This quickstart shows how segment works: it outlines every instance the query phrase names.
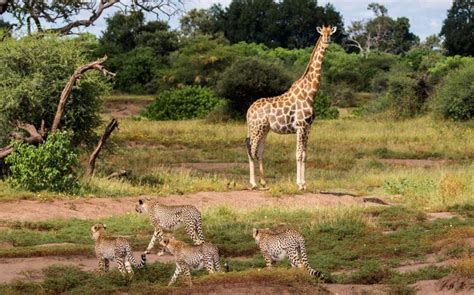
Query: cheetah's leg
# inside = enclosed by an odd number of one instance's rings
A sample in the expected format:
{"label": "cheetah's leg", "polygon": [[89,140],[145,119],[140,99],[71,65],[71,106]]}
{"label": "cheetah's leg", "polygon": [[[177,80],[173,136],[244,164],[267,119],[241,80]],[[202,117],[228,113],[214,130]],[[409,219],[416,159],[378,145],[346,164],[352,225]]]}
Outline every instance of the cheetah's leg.
{"label": "cheetah's leg", "polygon": [[189,269],[186,265],[185,263],[176,262],[176,268],[174,273],[168,285],[169,286],[170,286],[175,283],[180,274],[183,273],[189,278],[189,282],[191,286],[192,285],[191,278],[190,270]]}
{"label": "cheetah's leg", "polygon": [[109,261],[106,259],[102,257],[98,259],[98,265],[99,271],[107,272],[109,268]]}
{"label": "cheetah's leg", "polygon": [[298,252],[296,249],[290,249],[286,251],[291,265],[291,267],[295,268],[296,267],[304,267],[301,263]]}
{"label": "cheetah's leg", "polygon": [[[196,224],[192,221],[188,222],[185,222],[185,230],[188,236],[190,236],[193,241],[195,245],[199,245],[203,243],[203,239],[200,238]],[[202,236],[202,232],[201,230],[201,234]]]}
{"label": "cheetah's leg", "polygon": [[125,274],[127,273],[126,268],[124,262],[124,258],[122,257],[120,257],[116,259],[117,266],[119,271],[120,271],[121,274]]}
{"label": "cheetah's leg", "polygon": [[264,252],[263,254],[265,262],[267,268],[271,268],[273,266],[273,262],[274,262],[270,255],[268,253]]}
{"label": "cheetah's leg", "polygon": [[157,238],[161,241],[163,238],[163,232],[160,227],[155,227],[155,230],[147,248],[145,252],[145,254],[150,254],[150,253],[154,246]]}
{"label": "cheetah's leg", "polygon": [[125,267],[126,271],[129,276],[130,280],[133,277],[134,273],[134,271],[133,271],[131,262],[126,258],[125,259]]}
{"label": "cheetah's leg", "polygon": [[212,258],[214,264],[214,268],[216,272],[221,272],[220,262],[220,258],[218,254],[219,253],[215,253],[213,256],[213,260]]}
{"label": "cheetah's leg", "polygon": [[213,255],[211,253],[210,255],[206,255],[205,260],[205,265],[206,269],[209,273],[213,273],[215,272],[214,265]]}

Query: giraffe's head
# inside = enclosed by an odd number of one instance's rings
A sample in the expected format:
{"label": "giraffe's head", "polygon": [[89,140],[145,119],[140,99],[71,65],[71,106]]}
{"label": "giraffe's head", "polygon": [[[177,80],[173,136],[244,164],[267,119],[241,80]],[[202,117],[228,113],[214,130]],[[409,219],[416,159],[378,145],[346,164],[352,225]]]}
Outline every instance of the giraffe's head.
{"label": "giraffe's head", "polygon": [[322,37],[322,42],[325,47],[328,47],[331,40],[330,41],[330,36],[336,32],[337,28],[338,27],[324,26],[323,24],[323,27],[317,27],[317,31]]}

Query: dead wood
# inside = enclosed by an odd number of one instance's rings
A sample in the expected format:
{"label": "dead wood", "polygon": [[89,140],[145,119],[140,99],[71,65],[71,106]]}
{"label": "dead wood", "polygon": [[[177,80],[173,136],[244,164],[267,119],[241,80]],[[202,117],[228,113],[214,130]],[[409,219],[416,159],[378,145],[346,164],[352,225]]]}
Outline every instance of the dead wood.
{"label": "dead wood", "polygon": [[87,71],[93,69],[100,71],[104,76],[110,76],[114,77],[116,75],[104,68],[102,64],[107,60],[107,55],[95,61],[85,65],[79,67],[75,71],[71,76],[68,81],[61,94],[56,113],[53,122],[51,129],[51,132],[54,133],[57,129],[59,125],[62,115],[64,111],[64,107],[67,99],[69,96],[76,81],[81,78],[82,74]]}
{"label": "dead wood", "polygon": [[90,156],[87,169],[86,175],[90,177],[91,175],[92,177],[95,167],[95,162],[102,148],[105,144],[107,140],[115,129],[118,128],[118,122],[116,119],[112,119],[110,123],[107,126],[96,147]]}
{"label": "dead wood", "polygon": [[121,170],[114,172],[108,176],[107,175],[107,179],[118,178],[124,176],[125,176],[129,173],[125,170]]}

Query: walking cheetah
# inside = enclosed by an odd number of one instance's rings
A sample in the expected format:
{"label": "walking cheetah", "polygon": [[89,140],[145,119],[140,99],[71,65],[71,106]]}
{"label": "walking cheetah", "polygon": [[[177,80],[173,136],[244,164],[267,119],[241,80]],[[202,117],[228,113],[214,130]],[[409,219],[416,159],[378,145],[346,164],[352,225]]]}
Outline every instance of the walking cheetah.
{"label": "walking cheetah", "polygon": [[133,278],[132,264],[142,269],[146,263],[146,255],[142,254],[140,263],[138,265],[135,259],[130,245],[126,238],[118,237],[108,237],[106,234],[106,226],[103,224],[96,224],[91,227],[91,235],[93,240],[95,240],[95,252],[98,259],[99,269],[106,272],[109,270],[109,265],[110,261],[116,260],[119,270],[122,274],[126,274]]}
{"label": "walking cheetah", "polygon": [[151,222],[154,227],[154,233],[145,252],[148,255],[154,246],[157,237],[160,242],[163,238],[163,230],[168,231],[173,231],[184,225],[186,232],[197,246],[204,242],[204,237],[202,229],[201,215],[198,209],[191,205],[170,206],[162,205],[157,202],[153,202],[149,204],[145,203],[143,200],[139,200],[139,202],[136,206],[136,211],[139,213],[148,213],[150,217]]}
{"label": "walking cheetah", "polygon": [[308,271],[310,275],[320,277],[318,278],[323,278],[323,274],[320,272],[310,267],[308,263],[304,237],[298,232],[292,229],[286,229],[278,231],[274,231],[269,229],[259,229],[253,228],[253,236],[264,257],[266,263],[266,267],[272,267],[273,262],[283,260],[287,255],[292,267],[297,267],[304,268]]}
{"label": "walking cheetah", "polygon": [[175,257],[176,265],[175,271],[168,285],[169,286],[175,282],[178,276],[182,273],[186,276],[189,285],[192,285],[190,270],[199,270],[205,267],[209,273],[221,272],[219,255],[217,247],[209,242],[205,242],[199,245],[189,245],[170,236],[166,236],[159,244],[163,247],[164,251],[168,252]]}

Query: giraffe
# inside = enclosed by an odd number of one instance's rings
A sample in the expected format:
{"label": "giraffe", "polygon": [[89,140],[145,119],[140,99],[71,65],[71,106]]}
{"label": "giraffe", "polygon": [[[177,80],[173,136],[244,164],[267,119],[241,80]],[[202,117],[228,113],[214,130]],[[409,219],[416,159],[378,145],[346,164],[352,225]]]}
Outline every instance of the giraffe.
{"label": "giraffe", "polygon": [[298,80],[293,83],[289,90],[279,96],[267,98],[262,98],[254,102],[247,111],[247,134],[246,143],[249,160],[250,176],[251,189],[256,189],[257,185],[255,179],[255,162],[258,161],[260,174],[260,183],[264,188],[266,184],[264,175],[263,160],[264,145],[267,134],[271,131],[280,134],[296,134],[297,138],[296,156],[297,166],[297,171],[296,182],[300,190],[306,190],[305,177],[306,147],[312,123],[314,119],[313,102],[316,93],[320,85],[322,65],[324,53],[330,42],[330,36],[335,33],[337,27],[317,27],[317,31],[321,36],[319,37],[308,64],[304,73]]}

